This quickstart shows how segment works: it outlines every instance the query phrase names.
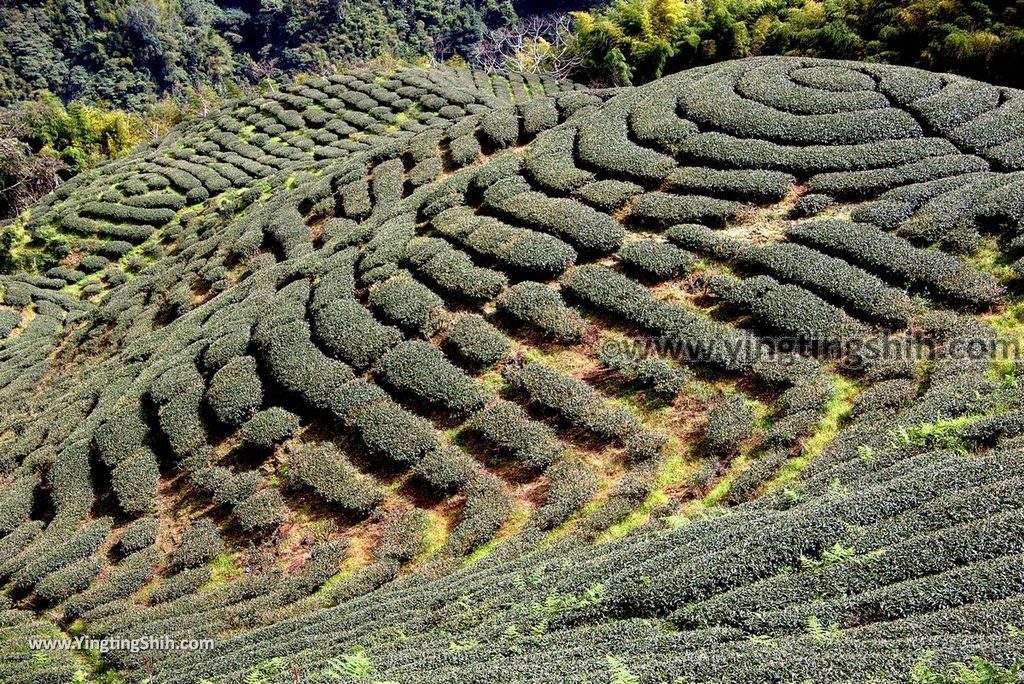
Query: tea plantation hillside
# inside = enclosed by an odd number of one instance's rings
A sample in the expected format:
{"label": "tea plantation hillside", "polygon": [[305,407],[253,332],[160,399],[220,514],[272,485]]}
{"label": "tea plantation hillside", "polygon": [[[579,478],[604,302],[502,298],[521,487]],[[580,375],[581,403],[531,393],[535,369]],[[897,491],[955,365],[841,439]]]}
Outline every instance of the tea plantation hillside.
{"label": "tea plantation hillside", "polygon": [[[998,671],[1024,655],[1024,399],[1015,352],[1024,328],[1024,92],[892,65],[762,57],[692,70],[634,89],[591,91],[563,83],[450,70],[359,71],[292,84],[186,125],[153,146],[73,180],[4,229],[0,302],[0,680],[7,683],[348,681],[421,683],[911,682],[980,657]],[[211,651],[30,651],[29,636],[215,638]]]}

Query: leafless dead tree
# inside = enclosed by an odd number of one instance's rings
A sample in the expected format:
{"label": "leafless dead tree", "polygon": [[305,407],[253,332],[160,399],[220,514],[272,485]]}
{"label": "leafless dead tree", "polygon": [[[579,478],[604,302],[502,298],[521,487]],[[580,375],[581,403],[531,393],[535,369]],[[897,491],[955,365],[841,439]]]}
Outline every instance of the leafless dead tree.
{"label": "leafless dead tree", "polygon": [[205,117],[208,116],[210,109],[209,105],[209,101],[205,94],[201,88],[196,90],[196,97],[200,104],[201,116]]}
{"label": "leafless dead tree", "polygon": [[522,73],[546,74],[558,78],[565,78],[582,63],[583,57],[576,49],[572,17],[566,13],[529,17],[515,25],[496,30],[478,46],[474,58],[475,65],[488,71],[508,71]]}
{"label": "leafless dead tree", "polygon": [[336,63],[331,60],[320,65],[316,72],[320,77],[325,78],[340,71],[341,67]]}
{"label": "leafless dead tree", "polygon": [[61,174],[68,168],[64,162],[48,154],[34,154],[29,145],[18,138],[28,129],[19,113],[8,110],[0,110],[0,218],[14,216],[24,210],[35,200],[56,188],[61,183]]}
{"label": "leafless dead tree", "polygon": [[261,84],[266,82],[270,90],[275,90],[276,85],[273,79],[276,70],[277,58],[272,58],[253,62],[250,68],[254,76],[257,83]]}
{"label": "leafless dead tree", "polygon": [[429,38],[431,44],[430,57],[430,62],[432,67],[436,67],[444,63],[457,54],[453,42],[447,37]]}

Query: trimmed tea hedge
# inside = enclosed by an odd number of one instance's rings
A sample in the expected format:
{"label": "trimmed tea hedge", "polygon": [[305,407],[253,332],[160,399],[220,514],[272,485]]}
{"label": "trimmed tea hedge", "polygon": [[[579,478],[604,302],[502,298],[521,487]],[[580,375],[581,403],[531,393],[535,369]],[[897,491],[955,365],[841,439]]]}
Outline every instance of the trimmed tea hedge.
{"label": "trimmed tea hedge", "polygon": [[491,269],[475,266],[468,255],[451,247],[446,241],[435,238],[416,238],[406,246],[405,260],[413,266],[414,270],[438,286],[441,290],[474,300],[488,300],[497,295],[507,284],[507,277]]}
{"label": "trimmed tea hedge", "polygon": [[439,491],[450,491],[460,487],[471,478],[476,470],[475,462],[467,453],[457,447],[449,446],[442,446],[428,451],[420,461],[416,463],[412,470],[415,475]]}
{"label": "trimmed tea hedge", "polygon": [[197,567],[214,558],[223,550],[223,543],[215,525],[207,518],[201,518],[184,532],[179,545],[172,555],[170,561],[172,567],[178,570]]}
{"label": "trimmed tea hedge", "polygon": [[596,492],[598,488],[598,478],[588,466],[577,460],[565,458],[558,461],[546,470],[545,474],[549,481],[549,487],[545,503],[534,513],[533,521],[542,530],[552,529],[564,523],[573,515],[579,511]]}
{"label": "trimmed tea hedge", "polygon": [[129,555],[155,543],[160,523],[154,518],[138,518],[121,530],[118,544],[120,549],[125,555]]}
{"label": "trimmed tea hedge", "polygon": [[119,505],[126,513],[136,514],[146,511],[155,503],[156,491],[160,478],[160,474],[155,454],[151,450],[145,449],[117,464],[113,469],[111,475],[111,487],[117,497]]}
{"label": "trimmed tea hedge", "polygon": [[601,347],[600,356],[602,364],[623,376],[626,380],[650,387],[654,393],[665,398],[673,398],[680,393],[693,376],[689,369],[671,366],[667,361],[653,356],[640,357],[626,352],[616,344],[606,344]]}
{"label": "trimmed tea hedge", "polygon": [[582,381],[535,362],[528,362],[521,366],[507,366],[503,375],[511,385],[524,393],[530,400],[557,414],[573,425],[610,439],[623,440],[640,430],[640,421],[632,412],[600,397],[594,389]]}
{"label": "trimmed tea hedge", "polygon": [[777,244],[751,247],[740,251],[737,256],[738,260],[745,265],[764,270],[779,280],[792,283],[809,289],[828,299],[842,304],[874,321],[887,325],[905,326],[913,309],[910,301],[906,294],[894,288],[888,287],[878,278],[840,259],[823,255],[819,252],[799,245],[787,244]]}
{"label": "trimmed tea hedge", "polygon": [[473,416],[467,425],[471,430],[479,434],[499,451],[508,455],[514,459],[536,468],[542,468],[552,464],[563,451],[564,446],[552,430],[543,424],[530,419],[522,408],[511,402],[500,399]]}
{"label": "trimmed tea hedge", "polygon": [[271,407],[256,414],[242,426],[240,431],[243,442],[248,446],[259,449],[271,449],[277,444],[287,439],[299,428],[300,420],[298,416],[280,407]]}
{"label": "trimmed tea hedge", "polygon": [[422,332],[427,331],[434,325],[443,307],[443,301],[426,286],[407,276],[398,275],[374,286],[370,291],[369,302],[387,319],[393,321],[403,328]]}
{"label": "trimmed tea hedge", "polygon": [[731,304],[749,311],[756,322],[771,331],[812,341],[827,349],[832,345],[839,345],[848,340],[860,340],[864,338],[866,328],[837,308],[804,289],[793,285],[783,285],[769,276],[756,276],[742,281],[734,281],[725,277],[715,278],[711,284],[713,290]]}
{"label": "trimmed tea hedge", "polygon": [[629,267],[644,275],[660,279],[677,278],[686,273],[695,265],[696,259],[693,255],[670,244],[649,239],[626,243],[618,253],[619,259]]}
{"label": "trimmed tea hedge", "polygon": [[767,204],[779,201],[786,195],[795,183],[795,177],[776,171],[747,171],[719,170],[697,167],[688,167],[675,170],[666,179],[669,187],[674,193],[685,194],[720,196],[728,199],[759,204]]}
{"label": "trimmed tea hedge", "polygon": [[461,520],[451,532],[442,551],[458,555],[464,554],[490,540],[499,530],[513,512],[513,502],[498,479],[489,475],[478,475],[467,486],[467,499]]}
{"label": "trimmed tea hedge", "polygon": [[250,356],[241,356],[230,360],[215,373],[206,392],[206,401],[220,421],[230,426],[236,427],[240,425],[262,404],[263,396],[262,385],[258,376],[256,360]]}
{"label": "trimmed tea hedge", "polygon": [[705,446],[712,453],[718,455],[730,455],[738,450],[741,442],[753,433],[755,425],[755,415],[753,409],[743,397],[737,394],[731,394],[723,398],[708,414],[704,437]]}
{"label": "trimmed tea hedge", "polygon": [[674,224],[687,223],[697,223],[713,226],[720,226],[739,215],[744,206],[737,202],[699,195],[680,195],[662,192],[651,192],[638,197],[633,203],[631,209],[631,218],[658,228],[666,228]]}
{"label": "trimmed tea hedge", "polygon": [[400,343],[384,356],[378,364],[377,371],[386,382],[400,392],[410,392],[417,397],[442,406],[457,413],[469,413],[482,406],[488,399],[489,393],[449,362],[441,350],[431,344],[415,341]]}
{"label": "trimmed tea hedge", "polygon": [[312,309],[313,331],[313,338],[331,354],[359,369],[367,368],[375,364],[382,354],[403,339],[401,332],[393,327],[380,324],[357,300],[340,297],[327,302],[324,306]]}
{"label": "trimmed tea hedge", "polygon": [[552,233],[557,237],[566,239],[578,249],[587,252],[604,254],[615,251],[622,243],[625,233],[621,225],[608,216],[574,200],[550,197],[541,193],[528,191],[512,195],[494,203],[494,207],[511,220],[524,223],[530,227]]}
{"label": "trimmed tea hedge", "polygon": [[846,259],[875,271],[894,282],[919,289],[927,293],[958,304],[980,307],[988,307],[1000,300],[1002,292],[1000,286],[989,276],[975,270],[955,257],[939,252],[915,248],[908,241],[887,234],[869,225],[837,221],[824,221],[799,225],[787,231],[787,236],[797,242]]}
{"label": "trimmed tea hedge", "polygon": [[285,506],[280,492],[276,488],[270,487],[258,491],[234,507],[232,514],[238,521],[241,528],[246,531],[255,531],[277,526],[283,520],[285,513]]}
{"label": "trimmed tea hedge", "polygon": [[470,209],[463,207],[455,207],[440,213],[432,219],[432,225],[441,233],[477,253],[492,259],[502,266],[510,269],[545,274],[557,274],[576,261],[577,255],[575,250],[556,237],[526,228],[517,228],[491,217],[477,215]]}
{"label": "trimmed tea hedge", "polygon": [[492,366],[505,356],[511,348],[512,341],[483,318],[475,314],[469,314],[460,318],[447,333],[448,342],[462,359],[474,368],[483,368]]}
{"label": "trimmed tea hedge", "polygon": [[373,453],[382,455],[400,463],[414,463],[427,451],[435,447],[437,442],[431,423],[410,413],[391,401],[383,401],[369,407],[355,418],[355,425],[368,449]]}
{"label": "trimmed tea hedge", "polygon": [[520,322],[534,326],[546,334],[558,340],[569,342],[580,340],[587,325],[579,314],[567,306],[558,292],[544,284],[527,281],[518,284],[509,289],[496,299],[496,304],[499,310]]}

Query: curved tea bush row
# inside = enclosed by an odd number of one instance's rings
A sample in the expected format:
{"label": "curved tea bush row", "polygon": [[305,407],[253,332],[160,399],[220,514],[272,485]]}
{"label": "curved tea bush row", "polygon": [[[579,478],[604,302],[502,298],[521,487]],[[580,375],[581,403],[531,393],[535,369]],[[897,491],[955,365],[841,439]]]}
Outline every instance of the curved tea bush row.
{"label": "curved tea bush row", "polygon": [[731,393],[709,411],[704,434],[705,447],[714,455],[730,455],[738,450],[741,442],[753,433],[755,426],[755,415],[753,409],[741,395]]}
{"label": "curved tea bush row", "polygon": [[882,170],[825,173],[811,178],[808,184],[812,192],[821,193],[840,198],[860,198],[879,194],[897,187],[953,176],[988,170],[989,164],[981,158],[964,155],[953,155],[932,158]]}
{"label": "curved tea bush row", "polygon": [[666,228],[672,225],[682,223],[700,223],[712,226],[720,226],[739,215],[745,207],[738,202],[700,195],[678,194],[657,191],[642,195],[634,201],[631,207],[631,218],[645,224],[650,224],[659,228]]}
{"label": "curved tea bush row", "polygon": [[512,341],[505,335],[476,313],[462,316],[447,332],[447,341],[456,351],[459,357],[465,361],[473,368],[480,368],[492,366],[507,355],[512,346]]}
{"label": "curved tea bush row", "polygon": [[507,284],[507,279],[504,275],[487,268],[476,266],[467,254],[451,247],[446,241],[435,238],[416,238],[406,246],[405,260],[416,272],[435,284],[442,290],[473,300],[488,300],[497,295]]}
{"label": "curved tea bush row", "polygon": [[496,299],[497,309],[519,322],[531,325],[555,339],[565,341],[575,341],[581,339],[587,324],[580,315],[566,304],[559,292],[541,283],[526,281],[509,288]]}
{"label": "curved tea bush row", "polygon": [[624,230],[620,224],[607,215],[570,199],[550,197],[541,193],[525,191],[498,200],[491,205],[511,220],[567,240],[580,250],[592,253],[609,253],[618,248],[624,239]]}
{"label": "curved tea bush row", "polygon": [[844,261],[796,244],[781,243],[753,246],[738,251],[736,261],[746,266],[764,270],[777,279],[804,287],[831,301],[838,303],[878,323],[895,326],[906,326],[913,309],[909,297],[900,290],[886,286],[880,279]]}
{"label": "curved tea bush row", "polygon": [[588,306],[660,334],[670,341],[687,362],[709,363],[730,370],[752,370],[760,343],[752,336],[682,307],[664,303],[656,299],[638,283],[603,266],[589,265],[568,270],[561,280],[563,288]]}
{"label": "curved tea bush row", "polygon": [[[11,328],[0,341],[0,579],[0,643],[35,613],[101,636],[210,636],[219,644],[212,652],[105,653],[100,666],[169,682],[315,679],[322,669],[403,682],[659,681],[904,680],[926,650],[939,670],[977,654],[1007,667],[1019,651],[1007,625],[1023,622],[1018,587],[1021,404],[1012,364],[961,359],[956,348],[1013,328],[1006,311],[979,318],[939,307],[1015,304],[1013,260],[1019,258],[1020,181],[1013,173],[1016,93],[895,67],[801,59],[759,59],[701,68],[645,87],[559,93],[539,79],[447,70],[361,70],[279,86],[177,130],[154,146],[73,180],[16,222],[11,276],[0,279]],[[872,345],[843,360],[771,353],[760,333],[826,340],[845,334],[934,350],[921,361],[888,359]],[[4,681],[71,681],[68,673],[1,645]],[[793,217],[848,214],[881,227],[870,246]]]}
{"label": "curved tea bush row", "polygon": [[595,180],[595,174],[578,167],[574,155],[574,150],[577,140],[577,131],[569,126],[548,131],[535,141],[523,163],[523,169],[531,181],[543,189],[560,193],[567,193],[577,191],[587,184]]}
{"label": "curved tea bush row", "polygon": [[600,397],[595,390],[585,383],[556,370],[534,362],[528,362],[521,366],[507,366],[503,374],[505,378],[511,385],[525,394],[531,401],[553,412],[573,425],[605,438],[630,444],[629,439],[643,429],[637,416],[624,407],[616,405]]}
{"label": "curved tea bush row", "polygon": [[438,321],[443,309],[444,301],[426,286],[409,276],[400,274],[374,286],[371,290],[369,297],[370,304],[382,314],[385,319],[393,322],[406,330],[422,332],[429,332]]}
{"label": "curved tea bush row", "polygon": [[698,124],[733,135],[795,145],[814,145],[818,144],[845,145],[918,137],[922,135],[921,127],[909,113],[895,108],[867,109],[850,116],[844,112],[795,115],[742,97],[735,89],[743,67],[723,65],[710,69],[707,77],[682,85],[679,96],[679,109],[684,116]]}
{"label": "curved tea bush row", "polygon": [[498,451],[514,459],[532,467],[543,468],[553,463],[565,447],[552,430],[545,425],[529,418],[523,409],[516,404],[504,400],[500,400],[489,405],[472,417],[466,426],[472,431],[478,434]]}
{"label": "curved tea bush row", "polygon": [[811,176],[818,173],[847,171],[865,169],[882,169],[937,156],[958,154],[957,148],[946,139],[925,137],[906,140],[894,140],[866,141],[840,146],[829,144],[788,145],[740,135],[732,135],[712,130],[691,135],[680,143],[680,152],[697,164],[734,169],[748,169],[775,170],[799,176]]}
{"label": "curved tea bush row", "polygon": [[555,237],[526,228],[516,228],[491,217],[481,216],[464,207],[455,207],[439,214],[432,219],[432,224],[440,233],[459,242],[468,249],[494,260],[499,264],[510,269],[545,274],[557,274],[576,261],[576,250]]}
{"label": "curved tea bush row", "polygon": [[637,383],[650,388],[656,394],[667,399],[673,398],[680,393],[692,377],[692,373],[684,367],[675,367],[664,360],[655,356],[642,356],[633,354],[614,343],[605,343],[600,350],[600,359],[603,365],[615,371],[628,381]]}
{"label": "curved tea bush row", "polygon": [[669,188],[673,193],[684,194],[720,196],[727,199],[758,204],[768,204],[779,201],[789,192],[795,181],[794,176],[776,171],[740,170],[719,170],[697,167],[687,167],[675,170],[666,179]]}
{"label": "curved tea bush row", "polygon": [[749,312],[755,321],[769,331],[820,344],[826,346],[848,340],[861,340],[866,332],[866,328],[839,309],[804,289],[794,285],[782,284],[768,276],[756,276],[740,281],[734,281],[726,277],[715,278],[710,285],[714,292],[731,304]]}
{"label": "curved tea bush row", "polygon": [[469,413],[481,407],[489,398],[490,394],[447,360],[442,351],[429,343],[414,341],[400,343],[385,355],[378,364],[377,371],[382,379],[401,393],[409,392],[421,399],[444,407],[456,413]]}
{"label": "curved tea bush row", "polygon": [[[826,114],[885,108],[890,104],[885,96],[877,91],[873,80],[853,70],[843,69],[832,69],[829,78],[810,78],[808,82],[803,82],[793,76],[794,72],[821,74],[810,69],[798,69],[798,62],[767,62],[747,70],[736,82],[736,91],[743,97],[776,109],[795,114]],[[849,84],[850,88],[837,88],[831,79]]]}
{"label": "curved tea bush row", "polygon": [[644,275],[661,279],[676,278],[688,272],[696,264],[696,259],[693,255],[670,244],[651,240],[642,240],[627,243],[617,252],[620,261]]}
{"label": "curved tea bush row", "polygon": [[869,225],[835,221],[802,224],[787,231],[787,236],[795,241],[827,253],[836,255],[875,271],[900,284],[922,289],[940,298],[956,303],[979,307],[991,306],[1001,297],[1001,288],[991,277],[979,272],[952,256],[940,252],[918,249],[899,237],[888,235]]}

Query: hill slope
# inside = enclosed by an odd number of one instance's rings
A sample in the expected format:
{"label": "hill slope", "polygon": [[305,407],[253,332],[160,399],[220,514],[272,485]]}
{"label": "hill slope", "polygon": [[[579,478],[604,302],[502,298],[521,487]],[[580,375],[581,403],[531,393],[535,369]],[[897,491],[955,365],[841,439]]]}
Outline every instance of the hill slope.
{"label": "hill slope", "polygon": [[35,207],[4,235],[11,275],[0,278],[0,402],[9,409],[0,424],[0,567],[4,682],[66,681],[87,662],[69,653],[29,654],[24,635],[218,637],[214,652],[110,652],[101,661],[136,677],[151,667],[158,682],[237,681],[256,671],[287,681],[331,669],[347,677],[401,682],[800,681],[900,681],[927,652],[937,668],[978,655],[1007,666],[1020,652],[1023,576],[1021,402],[1014,354],[986,351],[1018,337],[1024,147],[1018,91],[902,67],[767,57],[719,64],[632,89],[599,92],[457,71],[360,72],[297,84],[187,125],[153,147],[76,179]]}

